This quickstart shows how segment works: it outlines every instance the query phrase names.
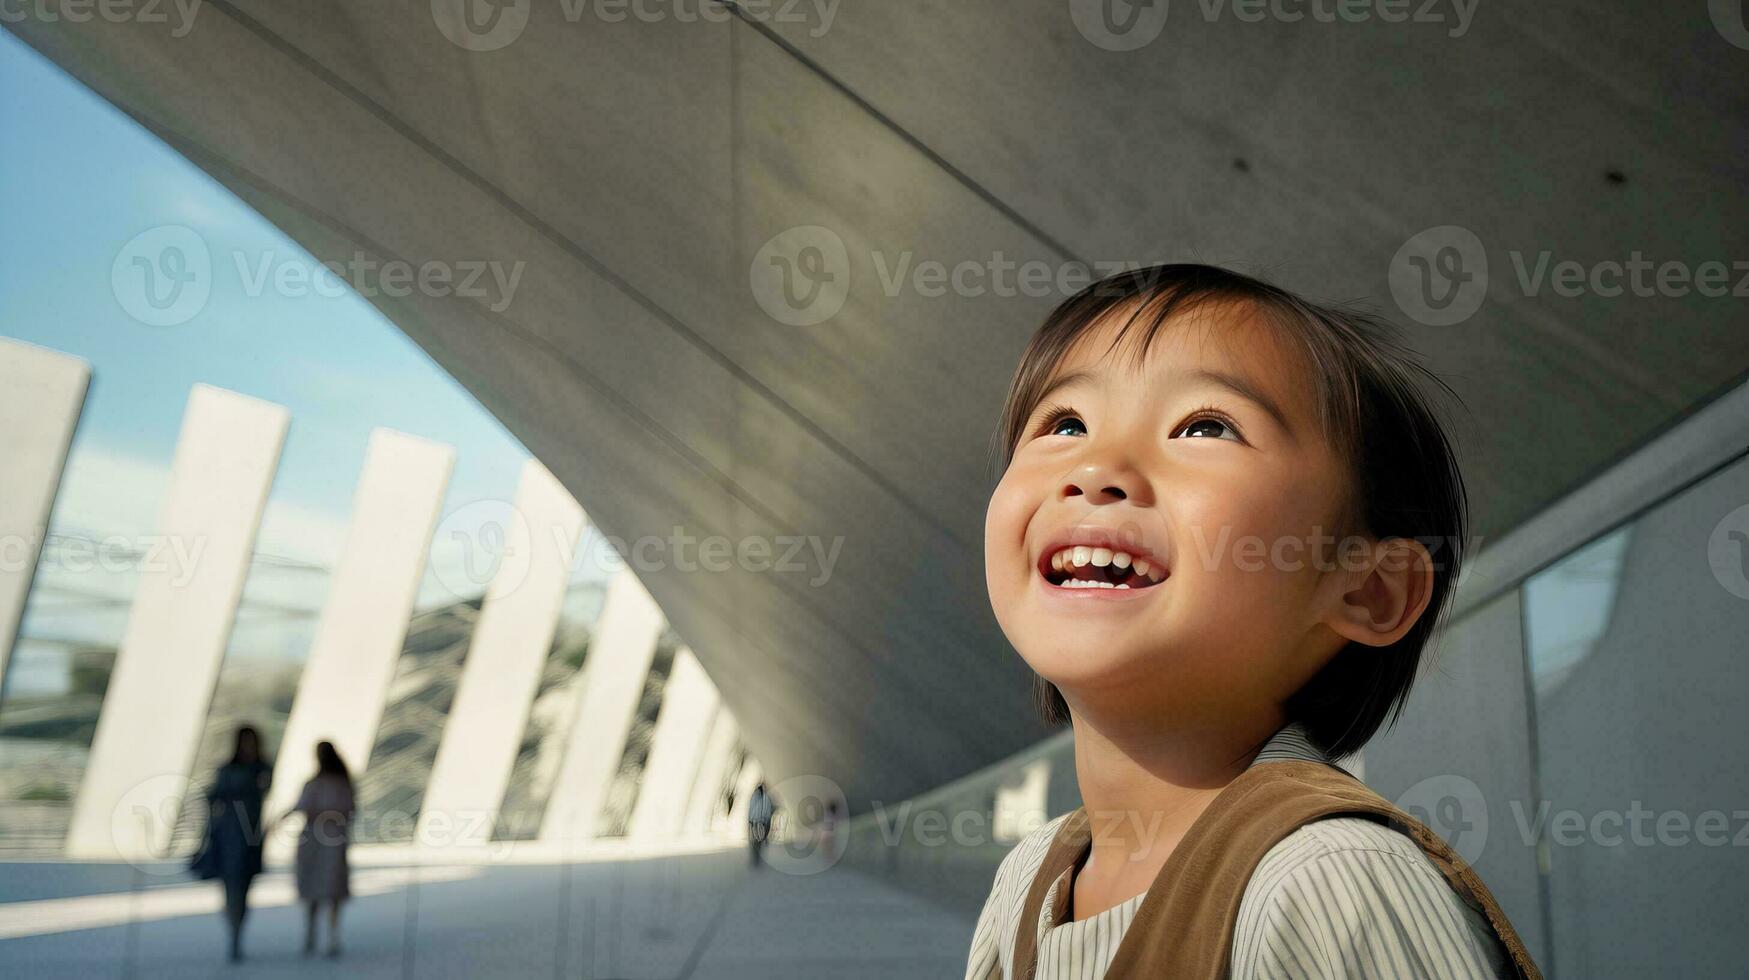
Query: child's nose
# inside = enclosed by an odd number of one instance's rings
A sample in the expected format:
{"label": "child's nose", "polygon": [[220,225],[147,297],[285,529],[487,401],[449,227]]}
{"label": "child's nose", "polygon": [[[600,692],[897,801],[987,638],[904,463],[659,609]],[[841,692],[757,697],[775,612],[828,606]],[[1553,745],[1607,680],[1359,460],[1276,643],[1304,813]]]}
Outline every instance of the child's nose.
{"label": "child's nose", "polygon": [[1087,461],[1076,466],[1058,492],[1060,498],[1084,497],[1087,503],[1095,505],[1106,505],[1123,501],[1141,504],[1147,503],[1148,494],[1146,481],[1131,467],[1103,461]]}

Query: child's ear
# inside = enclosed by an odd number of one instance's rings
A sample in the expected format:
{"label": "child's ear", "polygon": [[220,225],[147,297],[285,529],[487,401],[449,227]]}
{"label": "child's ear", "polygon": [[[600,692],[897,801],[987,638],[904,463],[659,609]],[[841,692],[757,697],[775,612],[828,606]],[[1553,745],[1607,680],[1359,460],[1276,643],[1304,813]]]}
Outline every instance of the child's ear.
{"label": "child's ear", "polygon": [[1373,544],[1364,566],[1341,572],[1343,594],[1337,598],[1324,624],[1347,640],[1375,647],[1387,646],[1402,638],[1427,609],[1432,593],[1434,570],[1430,552],[1417,540],[1405,538],[1389,538]]}

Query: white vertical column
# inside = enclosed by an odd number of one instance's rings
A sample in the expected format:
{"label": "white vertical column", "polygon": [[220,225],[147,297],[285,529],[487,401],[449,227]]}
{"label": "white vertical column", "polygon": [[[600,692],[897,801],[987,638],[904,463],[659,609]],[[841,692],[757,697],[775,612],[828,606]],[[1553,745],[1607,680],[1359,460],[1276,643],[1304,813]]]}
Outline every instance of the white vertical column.
{"label": "white vertical column", "polygon": [[550,649],[570,579],[572,562],[585,521],[583,509],[541,463],[531,459],[524,468],[515,505],[518,515],[506,537],[506,551],[490,585],[468,651],[421,808],[417,840],[431,845],[487,843],[515,762],[536,689]]}
{"label": "white vertical column", "polygon": [[726,704],[720,704],[707,740],[698,773],[689,795],[685,819],[680,832],[685,836],[698,836],[709,833],[723,784],[728,777],[738,733],[738,726]]}
{"label": "white vertical column", "polygon": [[628,827],[628,837],[647,839],[670,839],[680,835],[692,787],[696,780],[718,705],[718,695],[707,674],[689,649],[679,649],[664,688],[650,749]]}
{"label": "white vertical column", "polygon": [[31,585],[72,436],[82,408],[90,373],[89,365],[81,359],[28,344],[0,338],[0,683],[4,678],[26,600]]}
{"label": "white vertical column", "polygon": [[662,612],[631,571],[622,569],[611,584],[584,664],[577,706],[565,752],[543,819],[541,838],[548,840],[577,840],[593,838],[607,789],[619,765],[663,626]]}
{"label": "white vertical column", "polygon": [[425,559],[454,463],[454,448],[380,427],[371,434],[353,500],[351,520],[280,745],[266,812],[275,817],[295,803],[303,783],[314,773],[314,745],[330,740],[354,774],[362,772],[368,761],[424,571]]}
{"label": "white vertical column", "polygon": [[187,568],[173,563],[148,563],[142,572],[102,706],[67,839],[69,855],[96,857],[146,857],[163,854],[173,829],[250,562],[259,521],[277,464],[289,418],[285,408],[207,385],[195,385],[188,400],[159,522],[159,533],[195,558]]}

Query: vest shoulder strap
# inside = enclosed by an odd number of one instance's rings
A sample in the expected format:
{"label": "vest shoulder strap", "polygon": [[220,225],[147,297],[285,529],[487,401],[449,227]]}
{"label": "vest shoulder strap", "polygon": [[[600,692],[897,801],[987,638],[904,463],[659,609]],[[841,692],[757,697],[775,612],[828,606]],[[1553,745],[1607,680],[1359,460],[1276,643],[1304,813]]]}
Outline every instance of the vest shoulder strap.
{"label": "vest shoulder strap", "polygon": [[[1168,859],[1132,921],[1107,972],[1106,978],[1226,978],[1239,906],[1252,874],[1266,852],[1299,827],[1318,819],[1348,815],[1376,820],[1411,837],[1464,900],[1481,910],[1513,962],[1518,978],[1541,980],[1540,973],[1511,924],[1478,875],[1438,835],[1339,768],[1318,761],[1284,760],[1251,766],[1223,790],[1196,821]],[[1079,808],[1061,824],[1025,899],[1013,950],[1013,972],[1017,980],[1031,980],[1036,966],[1037,924],[1049,885],[1084,856],[1091,844],[1091,819]]]}

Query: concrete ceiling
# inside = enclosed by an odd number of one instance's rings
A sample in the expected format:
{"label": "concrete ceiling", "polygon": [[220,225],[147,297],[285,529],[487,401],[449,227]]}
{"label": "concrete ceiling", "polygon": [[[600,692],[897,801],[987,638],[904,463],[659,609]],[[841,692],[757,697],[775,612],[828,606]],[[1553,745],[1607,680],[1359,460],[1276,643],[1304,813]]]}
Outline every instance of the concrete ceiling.
{"label": "concrete ceiling", "polygon": [[[604,20],[589,4],[521,0],[529,22],[506,47],[472,51],[445,38],[431,3],[207,2],[180,38],[173,23],[24,19],[9,28],[236,192],[319,257],[525,263],[512,304],[420,295],[372,300],[551,467],[611,535],[843,538],[834,573],[660,570],[642,577],[714,678],[771,775],[823,774],[841,783],[855,806],[903,798],[968,772],[1042,735],[1028,708],[1027,674],[997,631],[984,599],[980,541],[995,412],[1024,340],[1058,295],[939,295],[882,284],[899,262],[1209,261],[1232,264],[1327,300],[1373,298],[1449,380],[1467,404],[1458,424],[1482,537],[1494,538],[1741,376],[1749,364],[1749,298],[1527,295],[1511,259],[1701,261],[1749,259],[1749,51],[1729,44],[1702,4],[1512,3],[1478,7],[1460,35],[1449,3],[1442,23],[1251,22],[1180,0],[1160,36],[1135,52],[1108,51],[1076,29],[1080,0],[846,1],[825,21],[818,5],[770,6],[803,18]],[[1490,257],[1487,302],[1467,321],[1435,328],[1400,315],[1390,293],[1392,256],[1420,230],[1448,224],[1474,232]],[[827,227],[845,244],[850,288],[837,315],[814,325],[780,323],[756,302],[748,271],[767,240],[798,225]]]}

